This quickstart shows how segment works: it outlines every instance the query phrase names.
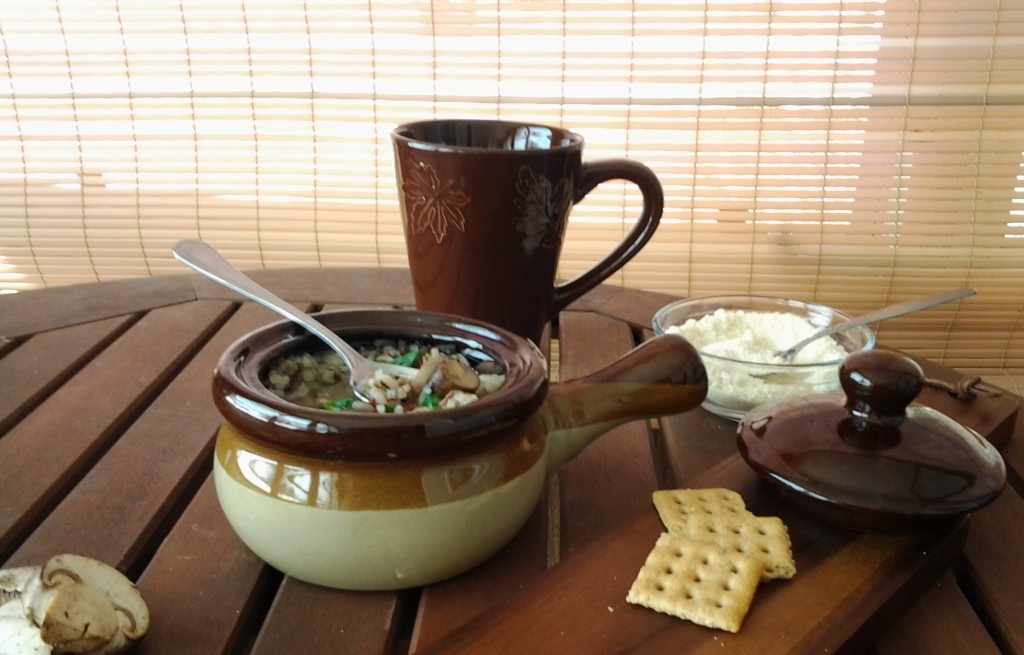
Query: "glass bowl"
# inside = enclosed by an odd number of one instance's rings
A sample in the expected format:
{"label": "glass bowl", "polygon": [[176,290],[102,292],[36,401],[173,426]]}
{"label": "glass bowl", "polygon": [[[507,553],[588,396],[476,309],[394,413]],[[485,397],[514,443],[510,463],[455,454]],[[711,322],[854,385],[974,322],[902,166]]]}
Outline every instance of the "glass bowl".
{"label": "glass bowl", "polygon": [[772,352],[788,348],[815,331],[847,320],[851,317],[829,306],[769,296],[747,295],[725,295],[686,299],[663,306],[653,317],[653,327],[655,334],[677,332],[686,337],[701,355],[708,373],[709,387],[703,406],[714,414],[738,421],[750,410],[765,403],[839,389],[838,368],[847,354],[874,348],[876,336],[868,326],[857,326],[811,343],[789,364],[771,356]]}

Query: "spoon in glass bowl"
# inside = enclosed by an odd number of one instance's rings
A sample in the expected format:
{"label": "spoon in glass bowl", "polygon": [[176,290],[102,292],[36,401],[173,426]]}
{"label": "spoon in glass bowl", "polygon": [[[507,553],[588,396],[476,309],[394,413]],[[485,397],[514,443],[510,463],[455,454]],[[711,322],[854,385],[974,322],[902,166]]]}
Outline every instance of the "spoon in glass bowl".
{"label": "spoon in glass bowl", "polygon": [[911,313],[976,294],[975,289],[965,288],[944,291],[922,297],[913,298],[878,309],[848,320],[819,330],[786,350],[779,351],[773,354],[785,363],[790,363],[799,351],[815,340],[858,326]]}
{"label": "spoon in glass bowl", "polygon": [[343,360],[350,372],[349,381],[354,393],[362,400],[370,400],[365,391],[360,390],[363,382],[372,378],[377,370],[400,377],[414,378],[419,371],[415,368],[390,363],[373,361],[365,357],[331,330],[314,318],[260,285],[236,268],[209,244],[198,240],[183,240],[173,245],[172,252],[175,259],[204,276],[284,316],[307,330],[327,344]]}

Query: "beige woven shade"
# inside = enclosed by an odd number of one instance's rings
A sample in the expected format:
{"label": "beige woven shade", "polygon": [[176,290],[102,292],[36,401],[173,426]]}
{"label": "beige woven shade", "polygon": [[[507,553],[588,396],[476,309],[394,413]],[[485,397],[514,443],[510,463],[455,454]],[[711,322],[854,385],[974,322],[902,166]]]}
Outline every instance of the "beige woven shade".
{"label": "beige woven shade", "polygon": [[[853,312],[945,287],[974,286],[977,298],[882,326],[883,342],[974,369],[1024,369],[1022,247],[1024,240],[1024,0],[679,1],[547,0],[178,1],[0,1],[0,293],[87,281],[185,272],[168,254],[175,240],[195,236],[211,242],[242,268],[312,266],[401,266],[406,263],[388,133],[398,123],[430,117],[497,117],[565,126],[585,134],[587,158],[628,157],[648,163],[663,181],[667,200],[664,221],[653,241],[611,282],[681,295],[751,292],[817,300]],[[638,209],[638,194],[623,184],[607,184],[591,195],[573,214],[560,272],[568,278],[584,270],[627,232]]]}

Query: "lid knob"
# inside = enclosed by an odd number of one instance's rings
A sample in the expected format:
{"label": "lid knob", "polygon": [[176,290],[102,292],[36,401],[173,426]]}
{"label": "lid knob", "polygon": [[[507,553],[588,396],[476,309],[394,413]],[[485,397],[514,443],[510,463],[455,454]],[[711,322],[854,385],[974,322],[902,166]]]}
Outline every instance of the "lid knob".
{"label": "lid knob", "polygon": [[892,352],[871,350],[856,353],[847,357],[839,371],[840,383],[846,395],[845,407],[850,413],[850,418],[840,423],[840,436],[849,443],[858,447],[872,450],[892,447],[900,441],[899,425],[906,419],[906,409],[922,390],[925,375],[919,365],[905,356]]}
{"label": "lid knob", "polygon": [[847,357],[840,369],[840,382],[847,397],[846,407],[857,417],[889,423],[901,423],[905,417],[906,407],[919,395],[924,383],[924,374],[919,365],[905,356],[892,352],[871,350],[856,353]]}

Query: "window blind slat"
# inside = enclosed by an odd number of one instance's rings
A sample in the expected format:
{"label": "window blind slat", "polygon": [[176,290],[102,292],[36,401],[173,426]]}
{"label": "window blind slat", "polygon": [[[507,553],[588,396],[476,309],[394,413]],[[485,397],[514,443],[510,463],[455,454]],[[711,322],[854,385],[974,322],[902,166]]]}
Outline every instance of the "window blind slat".
{"label": "window blind slat", "polygon": [[[406,264],[389,137],[394,124],[436,116],[496,117],[561,125],[584,133],[587,158],[630,157],[651,165],[666,188],[665,219],[651,243],[611,281],[681,295],[755,291],[824,301],[850,311],[953,284],[975,285],[981,294],[957,308],[886,326],[881,334],[894,345],[917,344],[926,355],[995,367],[1024,366],[1024,338],[1008,339],[1024,318],[1024,300],[1018,297],[1024,233],[1024,7],[997,0],[932,0],[622,2],[618,0],[475,2],[408,0],[333,1],[223,0],[0,2],[0,293],[98,279],[181,273],[168,249],[180,237],[206,238],[245,268]],[[622,238],[639,212],[639,197],[628,184],[605,184],[573,211],[559,274],[567,279],[585,270]]]}

